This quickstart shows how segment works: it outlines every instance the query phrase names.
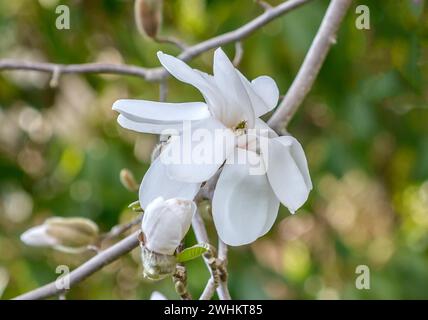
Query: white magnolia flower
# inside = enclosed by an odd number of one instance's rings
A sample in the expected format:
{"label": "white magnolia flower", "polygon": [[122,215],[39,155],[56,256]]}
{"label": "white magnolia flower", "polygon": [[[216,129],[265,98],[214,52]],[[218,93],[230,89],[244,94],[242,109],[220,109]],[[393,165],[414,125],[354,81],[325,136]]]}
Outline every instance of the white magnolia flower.
{"label": "white magnolia flower", "polygon": [[[159,60],[168,71],[179,80],[192,85],[200,91],[206,102],[178,103],[166,103],[138,100],[119,100],[113,105],[113,109],[119,111],[118,123],[125,128],[140,132],[160,134],[171,128],[177,131],[166,148],[152,164],[145,176],[140,187],[140,203],[144,209],[155,197],[162,196],[166,198],[179,197],[192,200],[203,182],[212,177],[224,163],[214,194],[212,207],[214,222],[220,237],[228,245],[241,245],[249,243],[266,233],[272,226],[276,218],[280,201],[293,213],[306,201],[312,185],[304,152],[298,141],[290,136],[278,137],[259,117],[273,109],[278,102],[279,92],[274,80],[266,76],[260,76],[250,82],[235,68],[220,47],[214,54],[214,75],[210,75],[190,67],[182,61],[169,55],[158,52]],[[176,159],[199,150],[202,142],[186,139],[201,128],[213,132],[223,131],[223,138],[219,140],[215,133],[202,141],[206,150],[212,148],[212,152],[218,161],[201,161],[190,156],[190,161],[183,162],[170,161],[171,154],[182,153]],[[254,162],[265,169],[266,174],[251,174],[251,166]],[[263,130],[268,133],[259,136],[248,133],[253,129]],[[256,146],[262,136],[268,140],[264,145]],[[246,163],[236,163],[230,159],[247,159]],[[183,121],[189,121],[192,126],[183,126]]]}
{"label": "white magnolia flower", "polygon": [[147,206],[143,216],[141,227],[144,237],[144,246],[149,250],[156,253],[166,255],[173,255],[175,251],[190,228],[193,216],[196,210],[196,205],[193,201],[177,198],[165,200],[162,197],[158,197]]}

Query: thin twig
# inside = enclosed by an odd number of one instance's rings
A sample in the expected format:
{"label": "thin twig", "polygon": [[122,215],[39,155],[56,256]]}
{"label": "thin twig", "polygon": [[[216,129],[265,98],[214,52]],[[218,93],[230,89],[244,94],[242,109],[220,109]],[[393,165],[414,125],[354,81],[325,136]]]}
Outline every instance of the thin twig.
{"label": "thin twig", "polygon": [[271,9],[272,7],[272,5],[271,5],[265,1],[261,0],[255,0],[255,1],[262,9],[267,10]]}
{"label": "thin twig", "polygon": [[[114,261],[123,255],[129,252],[133,249],[137,247],[139,243],[138,238],[138,231],[98,254],[74,270],[68,275],[70,287],[82,281],[108,264]],[[15,298],[19,300],[35,300],[42,299],[57,295],[63,292],[62,288],[58,289],[55,281],[26,293]]]}
{"label": "thin twig", "polygon": [[200,297],[199,300],[210,300],[213,296],[216,290],[216,287],[214,279],[211,277],[210,277],[205,287],[203,292]]}
{"label": "thin twig", "polygon": [[[206,243],[210,243],[204,223],[198,211],[194,215],[192,222],[192,227],[194,231],[197,241],[201,243],[201,242]],[[231,300],[230,295],[227,288],[227,283],[226,285],[224,281],[220,281],[219,286],[216,288],[219,298],[225,300]],[[213,274],[211,262],[205,256],[204,259],[205,263],[210,271],[211,277],[213,280],[215,287],[217,284],[215,280],[216,276],[217,275]],[[223,248],[222,256],[226,250]],[[206,286],[210,285],[209,281]],[[210,290],[207,287],[206,290]]]}
{"label": "thin twig", "polygon": [[126,223],[112,227],[110,231],[102,235],[101,236],[101,240],[103,241],[107,239],[111,239],[116,237],[124,233],[136,225],[138,225],[141,221],[143,216],[141,213],[139,216],[132,220]]}
{"label": "thin twig", "polygon": [[353,0],[332,0],[328,8],[317,33],[313,42],[296,77],[293,82],[286,95],[268,122],[269,126],[278,132],[288,124],[310,90],[332,45],[336,43],[336,35],[340,25],[352,1]]}
{"label": "thin twig", "polygon": [[297,8],[306,3],[307,3],[313,0],[289,0],[267,10],[256,18],[239,28],[207,40],[190,47],[178,56],[181,59],[186,61],[199,55],[202,53],[214,48],[217,48],[223,45],[241,40],[247,37],[257,30],[280,16]]}
{"label": "thin twig", "polygon": [[[65,65],[52,63],[36,62],[30,62],[11,59],[0,60],[0,70],[28,70],[49,73],[67,74],[74,73],[96,73],[117,74],[141,77],[148,81],[159,81],[164,78],[170,76],[163,67],[147,68],[130,65],[107,64],[101,63],[92,63]],[[280,16],[312,0],[289,0],[275,7],[273,7],[241,27],[232,31],[220,35],[186,48],[178,57],[185,61],[189,60],[211,49],[219,47],[223,45],[241,40]]]}
{"label": "thin twig", "polygon": [[168,86],[167,79],[164,79],[160,81],[159,86],[159,98],[160,102],[166,102],[168,93]]}
{"label": "thin twig", "polygon": [[243,57],[244,50],[243,49],[242,43],[243,42],[239,41],[235,43],[235,55],[233,60],[233,64],[236,68],[240,64]]}
{"label": "thin twig", "polygon": [[129,65],[98,63],[72,64],[68,65],[40,62],[31,62],[12,59],[2,59],[0,62],[0,70],[23,70],[43,72],[47,73],[68,74],[74,73],[75,74],[83,73],[116,74],[135,76],[144,78],[149,81],[154,81],[162,78],[163,70],[162,68],[145,68]]}
{"label": "thin twig", "polygon": [[161,43],[167,43],[172,44],[178,47],[179,49],[184,50],[189,47],[188,46],[188,45],[181,40],[172,36],[155,36],[157,37],[153,38],[156,42]]}

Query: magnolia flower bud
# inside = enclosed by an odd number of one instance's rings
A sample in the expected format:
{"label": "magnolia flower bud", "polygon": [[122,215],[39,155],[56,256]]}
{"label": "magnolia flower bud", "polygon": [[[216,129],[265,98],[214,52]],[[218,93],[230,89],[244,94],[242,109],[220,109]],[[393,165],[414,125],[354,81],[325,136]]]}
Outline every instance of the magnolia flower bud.
{"label": "magnolia flower bud", "polygon": [[136,181],[131,171],[127,169],[122,169],[120,172],[120,180],[123,186],[128,190],[132,192],[135,192],[139,190],[139,185]]}
{"label": "magnolia flower bud", "polygon": [[196,205],[193,201],[174,198],[165,201],[162,197],[158,197],[149,204],[146,209],[143,218],[141,227],[143,237],[141,245],[142,250],[143,276],[151,280],[159,280],[174,273],[176,265],[175,251],[188,231],[190,227],[193,216],[196,210]]}
{"label": "magnolia flower bud", "polygon": [[95,223],[88,219],[82,218],[68,218],[54,217],[48,219],[41,225],[29,229],[21,235],[21,240],[26,244],[31,246],[52,247],[57,250],[69,252],[78,249],[84,248],[94,242],[98,235],[98,227]]}
{"label": "magnolia flower bud", "polygon": [[155,38],[159,31],[162,19],[162,0],[135,0],[135,18],[138,29],[141,34],[146,35],[151,38]]}
{"label": "magnolia flower bud", "polygon": [[176,259],[174,255],[166,255],[153,252],[148,249],[143,245],[141,247],[142,251],[141,255],[143,266],[143,276],[148,279],[155,281],[160,280],[174,273],[176,265]]}
{"label": "magnolia flower bud", "polygon": [[173,255],[175,251],[190,228],[193,216],[196,210],[196,205],[193,201],[174,198],[165,201],[162,197],[158,197],[149,204],[146,209],[143,218],[141,227],[144,234],[144,245],[147,249],[156,253],[167,255]]}

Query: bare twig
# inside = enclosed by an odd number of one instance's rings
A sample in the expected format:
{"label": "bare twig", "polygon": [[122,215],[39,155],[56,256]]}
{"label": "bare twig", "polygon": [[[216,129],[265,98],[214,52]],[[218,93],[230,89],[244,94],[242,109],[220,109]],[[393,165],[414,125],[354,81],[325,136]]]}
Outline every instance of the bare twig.
{"label": "bare twig", "polygon": [[239,41],[235,43],[235,55],[233,60],[233,64],[236,68],[240,64],[243,57],[244,50],[243,49],[242,43],[243,42]]}
{"label": "bare twig", "polygon": [[167,43],[172,44],[178,47],[179,49],[184,50],[189,47],[188,46],[188,45],[181,40],[177,38],[170,36],[157,36],[153,39],[157,42],[160,43]]}
{"label": "bare twig", "polygon": [[195,45],[188,48],[178,56],[181,59],[186,61],[197,56],[202,53],[214,48],[219,47],[223,45],[241,40],[247,37],[257,30],[280,16],[297,8],[306,3],[307,3],[313,0],[289,0],[267,10],[262,14],[248,23],[235,30],[228,32]]}
{"label": "bare twig", "polygon": [[271,9],[272,7],[272,5],[271,5],[265,1],[261,0],[255,0],[255,1],[262,9],[267,10]]}
{"label": "bare twig", "polygon": [[160,102],[166,102],[168,93],[168,86],[167,79],[164,79],[160,81],[159,86],[159,98]]}
{"label": "bare twig", "polygon": [[111,239],[117,237],[130,229],[141,222],[143,214],[140,214],[139,216],[132,220],[126,223],[112,227],[110,231],[102,235],[101,236],[101,241],[103,241],[107,239]]}
{"label": "bare twig", "polygon": [[352,1],[353,0],[332,0],[329,6],[313,42],[296,77],[293,82],[286,95],[268,122],[269,126],[278,132],[287,125],[302,102],[310,90],[332,45],[336,43],[336,35],[339,27]]}
{"label": "bare twig", "polygon": [[[215,285],[213,286],[216,287],[217,293],[220,299],[226,300],[230,300],[230,295],[227,288],[226,279],[222,278],[226,281],[221,281],[220,282],[216,281],[217,275],[213,271],[213,266],[212,261],[208,258],[204,256],[205,263],[210,271],[211,277],[213,284],[210,282],[207,283],[207,286]],[[210,243],[208,237],[204,222],[198,211],[197,211],[192,221],[192,225],[196,238],[198,242]],[[227,251],[226,247],[221,248],[223,258]],[[205,291],[210,292],[209,288],[205,288],[204,293]],[[223,264],[222,268],[224,268],[223,271],[225,271],[225,267]],[[216,260],[215,264],[218,265],[219,264]],[[220,275],[220,280],[221,280],[221,273]]]}
{"label": "bare twig", "polygon": [[[112,246],[98,254],[74,270],[68,275],[70,287],[82,281],[92,274],[99,270],[106,265],[114,261],[138,246],[139,243],[138,238],[138,232],[136,232]],[[65,290],[61,288],[59,290],[55,281],[51,283],[19,296],[14,299],[23,300],[35,300],[47,298],[61,293]]]}
{"label": "bare twig", "polygon": [[69,74],[73,73],[75,74],[84,73],[117,74],[135,76],[144,78],[147,80],[156,80],[160,79],[163,72],[163,68],[151,68],[151,69],[128,65],[97,63],[75,64],[65,65],[52,63],[23,61],[12,59],[4,59],[0,61],[0,70],[21,70],[36,71],[55,74]]}
{"label": "bare twig", "polygon": [[[66,65],[52,63],[36,62],[30,62],[11,59],[0,60],[0,70],[28,70],[49,73],[65,74],[74,73],[98,73],[117,74],[141,77],[148,81],[159,81],[169,75],[164,68],[160,67],[152,68],[147,68],[129,65],[125,65],[94,63]],[[178,57],[183,60],[187,61],[211,49],[219,47],[223,45],[241,40],[280,16],[312,0],[289,0],[277,6],[265,11],[263,14],[237,29],[223,34],[197,44],[186,48]]]}
{"label": "bare twig", "polygon": [[214,279],[211,277],[210,277],[206,285],[204,290],[199,299],[200,300],[210,300],[214,294],[216,290],[216,287]]}

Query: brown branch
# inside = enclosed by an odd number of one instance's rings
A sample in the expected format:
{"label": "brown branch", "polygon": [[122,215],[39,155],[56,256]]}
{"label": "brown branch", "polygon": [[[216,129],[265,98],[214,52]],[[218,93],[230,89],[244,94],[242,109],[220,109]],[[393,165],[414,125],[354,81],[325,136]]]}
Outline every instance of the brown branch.
{"label": "brown branch", "polygon": [[296,77],[293,82],[286,95],[268,122],[268,125],[276,131],[280,132],[282,128],[286,127],[310,90],[321,68],[332,45],[336,43],[336,35],[340,25],[352,1],[353,0],[332,0],[328,8],[317,33],[313,42]]}

